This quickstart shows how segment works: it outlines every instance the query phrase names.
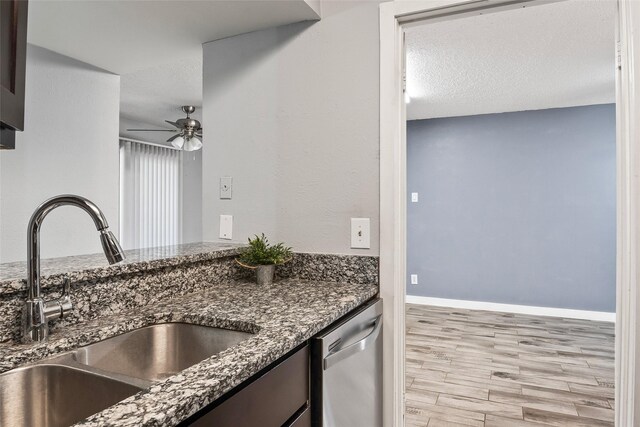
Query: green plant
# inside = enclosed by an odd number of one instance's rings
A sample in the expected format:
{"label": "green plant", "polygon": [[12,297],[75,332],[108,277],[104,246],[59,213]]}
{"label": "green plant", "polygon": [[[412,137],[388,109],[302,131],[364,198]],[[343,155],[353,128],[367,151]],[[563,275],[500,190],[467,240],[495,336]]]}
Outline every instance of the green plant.
{"label": "green plant", "polygon": [[249,247],[240,255],[239,260],[243,263],[253,266],[264,265],[274,265],[281,264],[289,260],[292,255],[292,248],[284,246],[282,242],[271,246],[263,232],[261,236],[255,235],[254,239],[248,238]]}

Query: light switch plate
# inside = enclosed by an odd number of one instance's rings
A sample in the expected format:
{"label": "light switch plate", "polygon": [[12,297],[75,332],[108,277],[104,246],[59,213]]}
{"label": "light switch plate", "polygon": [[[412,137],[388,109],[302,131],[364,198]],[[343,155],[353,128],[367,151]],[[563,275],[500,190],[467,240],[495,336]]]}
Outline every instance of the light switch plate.
{"label": "light switch plate", "polygon": [[418,283],[418,275],[416,274],[411,274],[410,279],[412,285],[417,285]]}
{"label": "light switch plate", "polygon": [[230,240],[232,239],[233,217],[232,215],[220,215],[220,226],[219,239],[225,239]]}
{"label": "light switch plate", "polygon": [[370,249],[370,218],[351,218],[351,248]]}
{"label": "light switch plate", "polygon": [[413,203],[417,203],[419,199],[418,198],[418,193],[416,192],[412,192],[411,195],[411,202]]}
{"label": "light switch plate", "polygon": [[220,199],[232,199],[232,177],[221,177],[220,180]]}

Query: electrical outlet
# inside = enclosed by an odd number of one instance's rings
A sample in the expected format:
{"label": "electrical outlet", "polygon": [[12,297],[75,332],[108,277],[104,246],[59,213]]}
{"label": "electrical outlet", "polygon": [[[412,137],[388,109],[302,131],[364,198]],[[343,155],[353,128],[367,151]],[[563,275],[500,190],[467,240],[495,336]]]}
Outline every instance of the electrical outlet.
{"label": "electrical outlet", "polygon": [[232,199],[232,177],[221,177],[220,180],[220,199]]}
{"label": "electrical outlet", "polygon": [[219,238],[221,239],[232,240],[233,216],[231,215],[220,215],[220,225]]}
{"label": "electrical outlet", "polygon": [[416,274],[411,274],[410,278],[412,286],[413,285],[417,285],[418,283],[418,275]]}
{"label": "electrical outlet", "polygon": [[370,218],[351,218],[351,248],[370,249]]}
{"label": "electrical outlet", "polygon": [[416,192],[412,192],[411,195],[411,202],[413,203],[417,203],[418,201],[418,193]]}

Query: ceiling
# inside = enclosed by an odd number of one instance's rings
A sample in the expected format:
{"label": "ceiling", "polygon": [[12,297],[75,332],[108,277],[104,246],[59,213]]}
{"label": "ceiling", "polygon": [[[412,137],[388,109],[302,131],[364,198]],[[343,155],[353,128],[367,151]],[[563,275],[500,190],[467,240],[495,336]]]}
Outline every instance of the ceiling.
{"label": "ceiling", "polygon": [[301,0],[262,0],[224,1],[220,0],[198,1],[186,0],[140,1],[100,0],[91,1],[75,0],[31,0],[29,6],[28,42],[121,75],[190,57],[200,53],[202,43],[243,33],[296,22],[319,19],[317,2]]}
{"label": "ceiling", "polygon": [[126,128],[158,128],[173,129],[164,120],[175,120],[185,116],[180,107],[184,105],[194,105],[198,110],[191,116],[201,121],[202,87],[202,43],[239,34],[296,22],[319,19],[319,0],[258,0],[226,1],[214,0],[202,1],[180,0],[146,1],[91,0],[31,0],[29,9],[28,42],[98,67],[121,76],[120,136],[161,143],[173,134],[161,132],[127,132]]}
{"label": "ceiling", "polygon": [[174,121],[185,116],[180,107],[184,105],[192,105],[197,107],[196,112],[190,116],[202,122],[202,84],[203,78],[201,48],[198,54],[187,57],[175,62],[154,67],[121,76],[120,121],[120,135],[125,137],[159,143],[163,143],[174,134],[166,132],[128,132],[127,128],[173,129],[172,125],[166,124],[164,120]]}
{"label": "ceiling", "polygon": [[407,92],[411,98],[406,113],[409,120],[470,115],[608,103],[615,102],[615,24],[616,2],[604,0],[571,0],[428,24],[410,28],[407,32]]}

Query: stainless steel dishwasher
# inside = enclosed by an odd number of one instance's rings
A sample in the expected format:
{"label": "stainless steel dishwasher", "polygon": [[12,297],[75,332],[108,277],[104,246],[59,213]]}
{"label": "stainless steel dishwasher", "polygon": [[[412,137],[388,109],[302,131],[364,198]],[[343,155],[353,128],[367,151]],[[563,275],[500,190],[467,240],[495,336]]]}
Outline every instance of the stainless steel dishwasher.
{"label": "stainless steel dishwasher", "polygon": [[382,427],[382,299],[375,299],[358,310],[312,339],[311,372],[311,398],[312,426],[317,427]]}

